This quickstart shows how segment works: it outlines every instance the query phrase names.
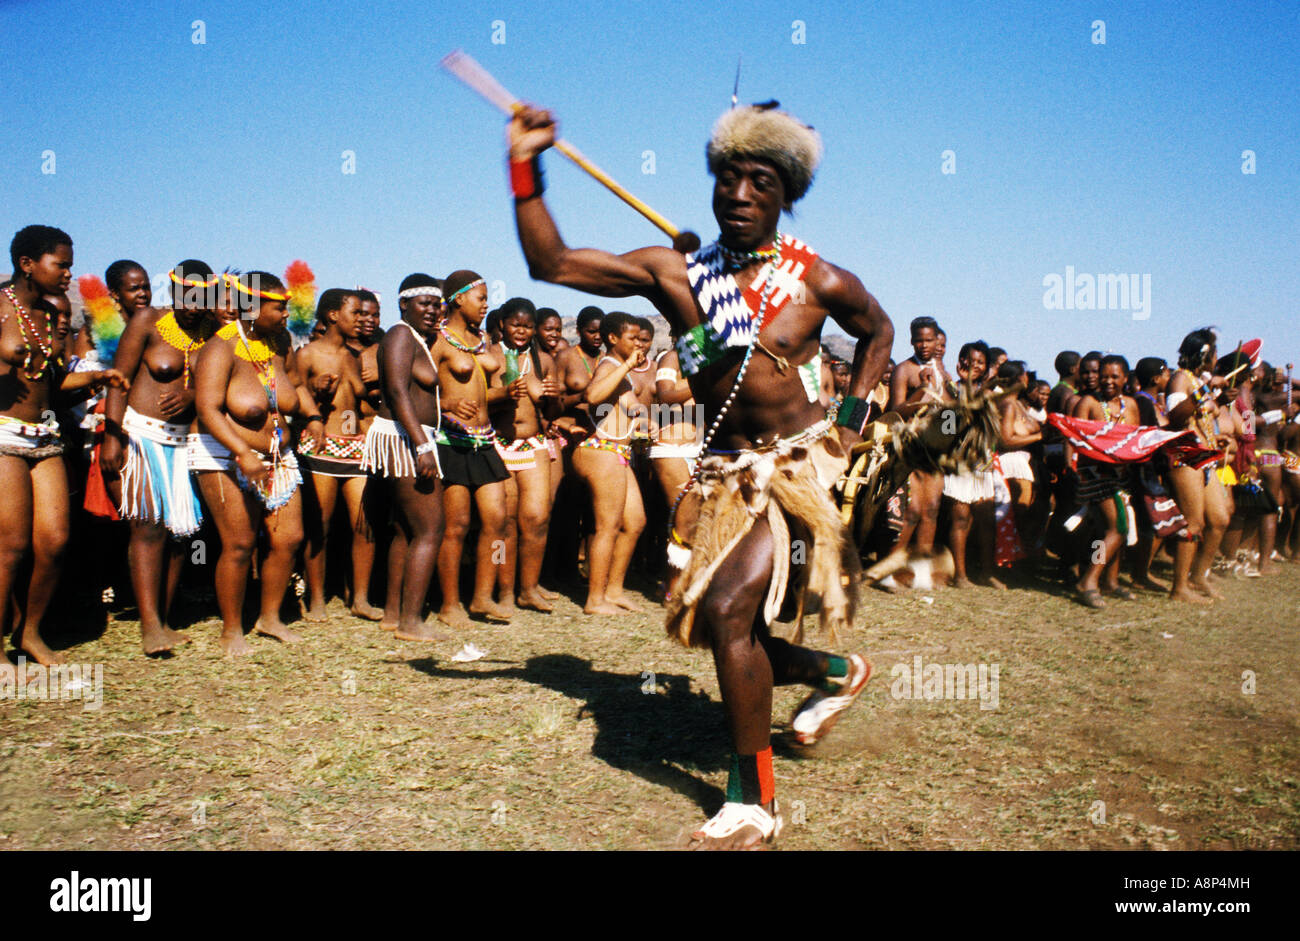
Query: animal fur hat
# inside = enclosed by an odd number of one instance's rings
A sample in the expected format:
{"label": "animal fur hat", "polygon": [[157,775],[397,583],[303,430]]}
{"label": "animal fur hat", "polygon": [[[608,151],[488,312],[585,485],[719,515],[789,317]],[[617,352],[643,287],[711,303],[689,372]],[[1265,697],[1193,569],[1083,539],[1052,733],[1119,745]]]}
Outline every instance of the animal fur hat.
{"label": "animal fur hat", "polygon": [[756,105],[733,108],[722,115],[715,124],[706,151],[709,172],[716,176],[722,164],[727,160],[742,156],[766,160],[777,168],[785,188],[785,207],[788,211],[809,189],[823,153],[822,141],[816,131],[785,111],[776,110],[780,103],[774,101]]}

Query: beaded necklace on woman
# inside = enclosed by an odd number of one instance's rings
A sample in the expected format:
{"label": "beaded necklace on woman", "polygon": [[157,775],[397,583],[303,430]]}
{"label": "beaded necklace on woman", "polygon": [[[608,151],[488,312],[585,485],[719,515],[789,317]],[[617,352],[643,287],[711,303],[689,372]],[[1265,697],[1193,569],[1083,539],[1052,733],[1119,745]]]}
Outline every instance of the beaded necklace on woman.
{"label": "beaded necklace on woman", "polygon": [[184,357],[183,378],[183,388],[189,388],[191,354],[202,348],[208,337],[202,334],[206,333],[205,329],[200,327],[201,338],[196,338],[179,325],[173,309],[158,320],[156,326],[160,336],[168,345],[182,352]]}
{"label": "beaded necklace on woman", "polygon": [[1112,402],[1117,400],[1119,403],[1119,418],[1122,419],[1124,408],[1124,397],[1121,393],[1116,400],[1106,401],[1101,401],[1100,404],[1104,420],[1108,422],[1119,419],[1112,419],[1110,409]]}
{"label": "beaded necklace on woman", "polygon": [[480,335],[479,342],[476,346],[472,346],[457,337],[450,329],[445,319],[440,324],[438,329],[441,336],[454,348],[472,356],[475,368],[483,378],[485,393],[488,387],[488,381],[478,357],[487,352],[488,346],[487,336]]}
{"label": "beaded necklace on woman", "polygon": [[[28,381],[35,382],[41,380],[52,366],[54,345],[54,327],[47,315],[46,336],[43,343],[39,335],[39,329],[32,322],[28,311],[19,301],[13,288],[10,284],[2,290],[16,312],[21,339],[27,351],[22,366],[23,374]],[[34,351],[33,347],[42,354],[42,365],[34,375],[31,371],[31,363]]]}

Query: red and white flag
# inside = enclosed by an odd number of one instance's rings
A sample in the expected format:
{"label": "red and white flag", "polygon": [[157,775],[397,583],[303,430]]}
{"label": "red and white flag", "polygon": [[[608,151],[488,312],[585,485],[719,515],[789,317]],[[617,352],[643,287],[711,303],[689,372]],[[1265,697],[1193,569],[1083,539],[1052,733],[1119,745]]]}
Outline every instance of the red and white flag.
{"label": "red and white flag", "polygon": [[1135,426],[1121,423],[1068,417],[1058,413],[1048,413],[1048,421],[1063,433],[1076,453],[1092,460],[1109,463],[1134,463],[1148,460],[1156,453],[1162,450],[1179,461],[1199,469],[1216,462],[1222,457],[1222,452],[1203,447],[1190,429],[1177,431],[1151,426]]}

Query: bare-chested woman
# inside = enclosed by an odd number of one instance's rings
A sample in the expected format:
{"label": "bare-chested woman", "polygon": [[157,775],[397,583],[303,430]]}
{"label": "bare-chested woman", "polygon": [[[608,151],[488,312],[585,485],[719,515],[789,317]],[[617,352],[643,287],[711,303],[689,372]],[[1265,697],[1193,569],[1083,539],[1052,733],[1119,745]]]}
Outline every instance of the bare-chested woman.
{"label": "bare-chested woman", "polygon": [[[126,385],[120,374],[112,370],[63,375],[54,334],[55,313],[43,300],[44,294],[63,295],[71,281],[72,239],[58,228],[34,224],[19,231],[10,244],[14,279],[0,287],[0,492],[5,496],[0,502],[0,621],[9,614],[11,597],[20,568],[30,550],[33,565],[19,622],[14,625],[15,643],[28,658],[45,665],[64,662],[63,656],[50,649],[41,635],[42,622],[59,578],[69,530],[69,489],[57,422],[53,410],[54,392],[110,383]],[[16,672],[7,655],[0,651],[0,676],[12,679]]]}
{"label": "bare-chested woman", "polygon": [[[1197,593],[1217,599],[1223,596],[1209,583],[1209,571],[1230,518],[1228,497],[1212,466],[1202,470],[1171,460],[1170,479],[1178,507],[1187,521],[1184,537],[1175,548],[1175,569],[1170,598],[1192,602],[1199,601]],[[1170,379],[1166,391],[1165,405],[1169,428],[1176,430],[1193,429],[1203,447],[1217,450],[1221,444],[1215,424],[1217,407],[1215,400],[1218,391],[1228,386],[1226,380],[1219,376],[1202,377],[1201,373],[1211,371],[1216,358],[1216,337],[1210,328],[1192,331],[1179,347],[1179,368]]]}
{"label": "bare-chested woman", "polygon": [[513,614],[513,599],[503,598],[499,605],[491,598],[496,579],[493,554],[504,544],[506,516],[504,483],[510,476],[495,447],[496,435],[489,419],[489,405],[510,395],[500,380],[506,368],[504,359],[489,348],[488,337],[480,330],[487,307],[487,292],[484,280],[474,272],[459,269],[445,280],[446,313],[432,352],[442,393],[442,424],[438,434],[438,455],[443,475],[445,527],[438,568],[443,603],[438,618],[452,627],[464,629],[471,623],[460,601],[459,582],[460,563],[471,515],[471,498],[478,508],[480,521],[471,612],[499,622],[507,622]]}
{"label": "bare-chested woman", "polygon": [[196,260],[186,260],[170,272],[176,287],[171,311],[144,308],[129,318],[115,357],[115,364],[132,382],[130,393],[111,389],[106,401],[105,432],[99,459],[106,475],[121,480],[120,514],[130,522],[129,560],[132,584],[140,615],[143,651],[148,655],[166,652],[189,638],[166,625],[188,547],[183,540],[198,532],[203,514],[188,469],[188,433],[196,415],[193,367],[196,357],[216,327],[204,296],[217,282],[209,266]]}
{"label": "bare-chested woman", "polygon": [[270,549],[260,566],[261,604],[254,631],[288,643],[302,639],[283,624],[279,615],[295,556],[303,538],[299,467],[289,444],[287,415],[300,413],[301,401],[285,360],[288,353],[286,290],[277,276],[255,270],[236,279],[227,275],[228,286],[238,292],[249,323],[237,319],[221,328],[208,340],[194,365],[199,433],[190,437],[190,466],[198,478],[200,493],[217,526],[222,545],[214,579],[223,622],[220,644],[229,656],[253,652],[245,639],[241,615],[251,559],[261,527],[266,529]]}
{"label": "bare-chested woman", "polygon": [[438,375],[431,351],[442,309],[442,283],[425,273],[413,273],[401,282],[398,298],[401,321],[384,335],[378,346],[378,368],[383,397],[375,403],[377,413],[367,432],[363,467],[386,482],[394,510],[395,527],[389,549],[387,595],[382,626],[404,641],[434,641],[446,638],[423,619],[423,610],[444,530],[443,497],[437,453],[436,428],[439,422]]}
{"label": "bare-chested woman", "polygon": [[570,344],[563,336],[563,321],[559,313],[552,308],[540,308],[537,312],[537,348],[551,356],[555,366],[554,376],[560,388],[554,406],[555,415],[543,418],[544,434],[551,463],[550,474],[550,504],[553,509],[556,496],[564,470],[564,458],[562,452],[564,438],[554,423],[563,412],[564,396],[564,367],[561,361],[563,354],[570,349]]}
{"label": "bare-chested woman", "polygon": [[493,404],[492,416],[498,439],[497,449],[511,477],[505,482],[506,496],[505,551],[497,582],[500,602],[507,609],[515,598],[516,568],[520,590],[517,601],[520,606],[549,613],[557,594],[541,588],[539,581],[551,513],[551,451],[543,434],[544,412],[555,412],[561,387],[555,376],[554,358],[535,347],[535,312],[531,301],[524,298],[511,298],[500,307],[502,341],[492,349],[506,364],[502,382],[509,395]]}
{"label": "bare-chested woman", "polygon": [[600,308],[590,305],[581,309],[577,316],[577,342],[559,351],[555,356],[557,376],[562,388],[559,398],[559,414],[548,423],[547,435],[552,451],[552,508],[556,517],[571,521],[569,525],[550,528],[550,542],[544,563],[544,574],[557,581],[573,582],[580,574],[579,557],[591,526],[590,500],[585,484],[573,469],[573,457],[580,442],[594,432],[594,427],[585,398],[585,392],[603,349],[600,333],[600,323],[604,315]]}
{"label": "bare-chested woman", "polygon": [[[1286,498],[1283,481],[1285,460],[1281,454],[1279,436],[1287,423],[1285,380],[1284,374],[1265,362],[1257,370],[1257,380],[1254,385],[1254,410],[1250,417],[1256,437],[1254,444],[1254,466],[1260,483],[1278,507],[1283,507]],[[1259,571],[1263,576],[1275,574],[1278,570],[1274,555],[1278,540],[1278,516],[1276,512],[1262,515],[1260,519],[1260,548]]]}
{"label": "bare-chested woman", "polygon": [[597,420],[596,433],[581,442],[574,457],[574,469],[587,483],[592,493],[596,529],[588,552],[589,586],[584,612],[590,614],[620,614],[641,609],[624,595],[624,580],[638,538],[646,523],[640,491],[631,467],[631,440],[643,407],[628,376],[632,370],[647,363],[638,327],[630,315],[617,311],[604,316],[600,328],[611,353],[598,363],[584,396]]}
{"label": "bare-chested woman", "polygon": [[1010,492],[1015,523],[1023,546],[1031,555],[1037,553],[1043,522],[1038,510],[1042,507],[1035,478],[1036,454],[1040,454],[1043,437],[1042,423],[1031,414],[1027,396],[1029,380],[1024,361],[1005,361],[997,372],[997,383],[1003,387],[1017,390],[1015,394],[1007,396],[1000,404],[1000,445],[999,462]]}
{"label": "bare-chested woman", "polygon": [[300,440],[300,459],[311,475],[311,486],[304,489],[304,518],[307,540],[306,571],[309,602],[306,619],[317,622],[325,618],[326,545],[338,497],[342,493],[351,527],[352,594],[351,613],[358,617],[378,621],[383,612],[369,603],[368,590],[375,552],[374,539],[364,513],[364,495],[368,474],[361,466],[365,436],[359,418],[366,392],[358,355],[351,346],[361,338],[361,300],[358,293],[335,288],[323,292],[317,306],[316,318],[327,326],[324,335],[308,343],[295,354],[300,381],[319,409],[324,423],[323,436],[304,434]]}
{"label": "bare-chested woman", "polygon": [[[1099,508],[1105,523],[1104,535],[1100,545],[1094,544],[1089,552],[1085,553],[1080,581],[1076,584],[1079,601],[1087,607],[1100,608],[1107,606],[1101,596],[1103,592],[1125,600],[1136,600],[1133,592],[1119,584],[1120,559],[1128,526],[1126,502],[1128,467],[1097,461],[1080,455],[1078,459],[1078,477],[1077,497],[1080,503],[1094,505]],[[1079,396],[1072,417],[1097,421],[1114,422],[1136,426],[1140,420],[1136,401],[1122,394],[1129,373],[1127,361],[1121,356],[1111,355],[1101,359],[1097,396]]]}
{"label": "bare-chested woman", "polygon": [[[577,318],[578,343],[561,351],[556,358],[558,377],[564,387],[560,397],[560,415],[551,422],[549,431],[557,446],[564,472],[572,473],[572,456],[578,444],[592,433],[594,427],[585,397],[585,392],[602,354],[603,346],[600,327],[604,314],[598,307],[587,306],[580,311]],[[552,479],[553,490],[559,484],[559,479]]]}

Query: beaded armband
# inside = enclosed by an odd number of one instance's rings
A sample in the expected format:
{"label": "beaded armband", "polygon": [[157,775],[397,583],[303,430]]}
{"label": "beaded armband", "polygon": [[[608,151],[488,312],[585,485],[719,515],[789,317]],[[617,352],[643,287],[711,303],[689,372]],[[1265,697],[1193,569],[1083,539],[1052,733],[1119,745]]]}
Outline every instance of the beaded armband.
{"label": "beaded armband", "polygon": [[846,395],[840,404],[835,420],[837,425],[848,428],[861,435],[865,426],[870,406],[869,401],[854,396]]}
{"label": "beaded armband", "polygon": [[522,161],[510,160],[510,180],[512,193],[515,199],[521,201],[541,196],[544,191],[544,182],[540,162],[540,154],[528,160]]}

